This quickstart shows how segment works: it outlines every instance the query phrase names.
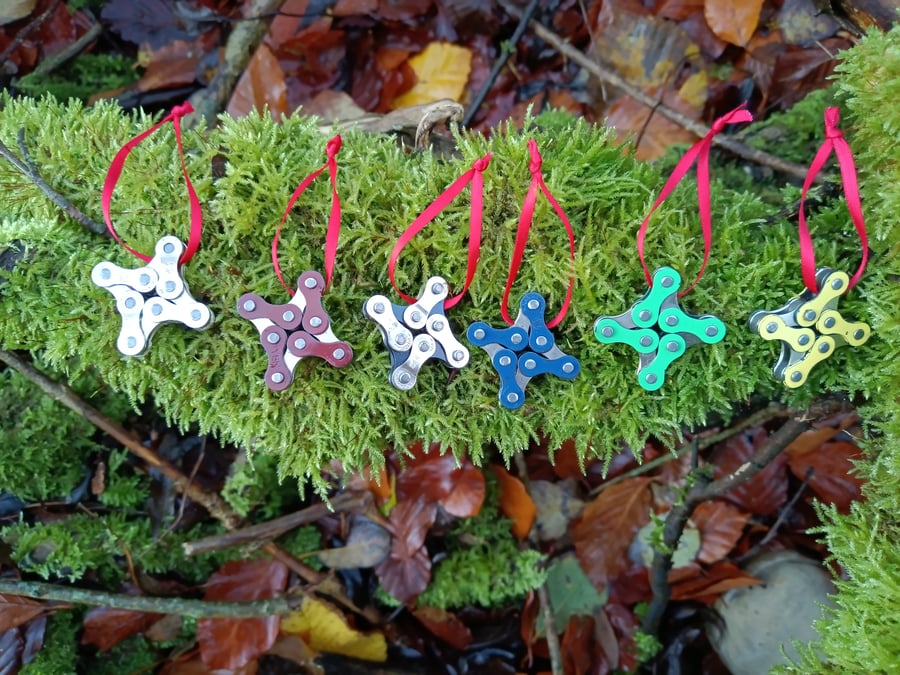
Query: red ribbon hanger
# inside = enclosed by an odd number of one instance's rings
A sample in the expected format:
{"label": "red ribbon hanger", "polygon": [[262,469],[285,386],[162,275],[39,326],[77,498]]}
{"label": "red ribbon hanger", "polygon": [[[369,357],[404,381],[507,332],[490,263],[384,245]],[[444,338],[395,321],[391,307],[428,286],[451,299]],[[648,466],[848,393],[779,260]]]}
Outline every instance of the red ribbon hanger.
{"label": "red ribbon hanger", "polygon": [[468,184],[472,183],[471,194],[468,246],[468,256],[465,283],[460,293],[444,300],[444,309],[450,309],[460,301],[467,291],[474,276],[479,258],[481,246],[483,199],[483,173],[490,164],[491,152],[473,162],[472,167],[458,178],[439,195],[408,227],[401,235],[392,250],[389,258],[388,269],[391,284],[400,296],[409,303],[415,303],[417,299],[404,293],[398,288],[395,278],[395,267],[401,251],[412,239],[457,197]]}
{"label": "red ribbon hanger", "polygon": [[326,148],[327,159],[323,166],[306,177],[297,187],[291,196],[273,239],[271,252],[274,270],[281,284],[292,297],[296,291],[284,282],[278,258],[277,251],[281,232],[290,212],[298,199],[315,179],[327,168],[332,189],[331,208],[325,242],[325,289],[329,287],[332,278],[340,232],[341,216],[341,207],[336,185],[337,169],[337,162],[336,157],[342,146],[342,140],[339,134],[328,141]]}
{"label": "red ribbon hanger", "polygon": [[678,293],[678,297],[682,297],[691,291],[701,279],[710,255],[712,239],[712,225],[710,201],[709,154],[714,137],[723,130],[727,125],[752,121],[753,117],[744,104],[715,120],[706,136],[692,146],[679,161],[643,222],[637,234],[637,249],[647,282],[652,287],[651,273],[645,262],[644,249],[644,242],[649,221],[654,212],[672,192],[696,159],[697,165],[697,188],[699,212],[704,242],[704,256],[702,265],[692,284],[683,291]]}
{"label": "red ribbon hanger", "polygon": [[[538,195],[542,192],[564,225],[567,233],[569,242],[570,259],[574,264],[575,254],[575,244],[573,228],[567,216],[544,182],[542,172],[542,159],[537,144],[533,139],[529,139],[528,146],[531,157],[529,168],[532,176],[530,185],[521,210],[509,272],[501,304],[501,315],[508,325],[513,325],[514,321],[509,314],[508,305],[510,293],[521,264],[533,220]],[[566,315],[571,299],[574,283],[574,270],[570,277],[564,301],[560,310],[554,319],[546,324],[548,328],[553,328],[559,324]]]}
{"label": "red ribbon hanger", "polygon": [[856,170],[852,152],[841,131],[837,126],[841,118],[838,107],[829,107],[824,112],[825,140],[819,148],[809,168],[803,184],[799,208],[799,235],[802,275],[806,288],[813,293],[817,293],[815,253],[805,214],[805,199],[811,185],[833,151],[837,158],[842,178],[843,188],[848,210],[860,239],[862,255],[859,267],[849,282],[848,291],[859,281],[867,265],[868,253],[868,239],[861,206]]}
{"label": "red ribbon hanger", "polygon": [[128,155],[145,139],[169,121],[173,123],[181,166],[188,193],[190,206],[190,234],[185,250],[178,263],[185,264],[190,261],[199,248],[202,231],[202,213],[199,200],[187,173],[182,142],[180,120],[183,116],[194,111],[190,103],[186,103],[172,108],[171,112],[150,128],[125,144],[114,157],[108,171],[103,185],[101,202],[103,215],[108,229],[113,238],[127,250],[140,259],[146,262],[152,261],[152,257],[133,249],[124,242],[114,228],[110,213],[110,206],[113,192],[124,168]]}

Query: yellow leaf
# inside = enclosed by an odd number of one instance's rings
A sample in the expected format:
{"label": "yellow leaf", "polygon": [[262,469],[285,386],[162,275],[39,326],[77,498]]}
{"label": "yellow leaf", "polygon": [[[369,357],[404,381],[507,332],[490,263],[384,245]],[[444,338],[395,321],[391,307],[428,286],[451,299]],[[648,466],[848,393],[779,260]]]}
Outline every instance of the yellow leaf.
{"label": "yellow leaf", "polygon": [[407,62],[417,76],[417,83],[409,91],[395,99],[392,105],[393,109],[427,103],[446,98],[460,101],[471,71],[472,53],[468,48],[442,42],[432,42],[422,52],[410,58]]}
{"label": "yellow leaf", "polygon": [[383,634],[376,632],[365,634],[350,627],[341,612],[326,602],[313,598],[305,598],[300,608],[282,618],[280,626],[282,632],[299,636],[314,651],[338,654],[368,661],[385,662],[387,657],[387,645]]}

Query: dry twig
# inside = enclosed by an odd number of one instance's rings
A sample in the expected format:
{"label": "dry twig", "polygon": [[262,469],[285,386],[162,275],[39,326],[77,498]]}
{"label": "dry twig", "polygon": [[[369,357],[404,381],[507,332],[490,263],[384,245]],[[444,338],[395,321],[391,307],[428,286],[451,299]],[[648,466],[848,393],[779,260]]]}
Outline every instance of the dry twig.
{"label": "dry twig", "polygon": [[[564,675],[562,660],[560,640],[554,629],[555,624],[552,612],[552,606],[546,584],[541,584],[537,590],[538,600],[540,604],[540,609],[543,615],[546,638],[551,664],[551,671],[553,675]],[[517,452],[514,457],[517,465],[519,476],[527,493],[531,496],[531,487],[523,452]],[[539,550],[539,543],[533,526],[528,538],[529,542],[532,547]]]}
{"label": "dry twig", "polygon": [[24,136],[24,128],[18,130],[17,139],[18,146],[22,156],[18,157],[4,144],[0,141],[0,156],[4,157],[15,168],[38,187],[45,195],[71,218],[93,233],[109,236],[107,229],[104,225],[95,221],[83,213],[66,198],[49,186],[40,174],[29,153]]}
{"label": "dry twig", "polygon": [[687,523],[697,507],[703,502],[723,496],[738,486],[750,480],[770,463],[793,441],[812,426],[812,422],[843,408],[843,403],[830,398],[814,404],[803,413],[792,416],[761,445],[744,464],[731,473],[713,481],[705,468],[692,471],[693,484],[682,501],[670,510],[663,525],[662,546],[655,550],[650,572],[650,584],[653,595],[640,630],[651,635],[657,634],[666,608],[671,597],[671,588],[668,582],[668,574],[672,566],[672,557]]}
{"label": "dry twig", "polygon": [[[537,36],[552,46],[567,58],[572,60],[601,81],[621,90],[634,99],[699,137],[703,137],[710,131],[709,127],[659,102],[651,96],[630,84],[616,73],[603,67],[567,42],[561,37],[535,20],[531,20],[530,27]],[[713,143],[746,160],[769,167],[800,180],[805,178],[807,171],[806,167],[756,149],[729,137],[718,135],[713,138]],[[512,16],[521,17],[524,13],[507,0],[500,0],[499,4]],[[823,182],[824,176],[816,179],[817,184]]]}
{"label": "dry twig", "polygon": [[[232,530],[238,526],[240,518],[217,493],[208,492],[175,467],[131,435],[126,429],[83,400],[65,384],[57,382],[38,370],[25,358],[13,352],[0,349],[0,359],[39,387],[45,394],[79,414],[171,480],[180,491],[202,506],[227,529]],[[319,586],[321,590],[345,608],[365,617],[369,621],[377,623],[379,617],[369,609],[361,609],[335,584],[327,584],[327,577],[301,562],[273,542],[268,542],[261,547],[264,552],[285,565],[308,583]]]}

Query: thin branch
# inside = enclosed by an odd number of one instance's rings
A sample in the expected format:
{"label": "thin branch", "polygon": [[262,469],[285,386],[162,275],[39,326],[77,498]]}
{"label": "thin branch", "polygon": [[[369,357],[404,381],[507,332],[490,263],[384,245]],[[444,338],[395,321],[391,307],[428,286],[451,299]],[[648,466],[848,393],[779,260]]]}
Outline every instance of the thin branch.
{"label": "thin branch", "polygon": [[289,531],[306,524],[314,522],[333,512],[362,512],[372,503],[371,492],[344,492],[333,497],[329,503],[320,502],[293,513],[264,522],[183,544],[185,554],[190,556],[242,545],[270,541]]}
{"label": "thin branch", "polygon": [[18,130],[17,139],[19,149],[22,154],[22,158],[17,157],[8,146],[0,141],[0,155],[41,190],[51,201],[68,214],[68,216],[93,233],[110,236],[104,224],[98,223],[83,213],[66,198],[52,188],[43,178],[31,158],[25,142],[24,127]]}
{"label": "thin branch", "polygon": [[[760,426],[774,419],[787,416],[790,412],[784,405],[772,401],[767,407],[741,419],[733,425],[717,433],[701,438],[695,436],[697,451],[706,449],[738,434],[749,428]],[[680,458],[694,450],[694,440],[683,444],[673,451],[662,455],[603,483],[596,487],[590,492],[590,496],[594,497],[611,486],[623,481],[649,472],[669,462]]]}
{"label": "thin branch", "polygon": [[102,32],[102,27],[98,22],[94,21],[85,33],[59,51],[47,57],[38,64],[31,73],[33,75],[44,75],[51,72],[69,60],[75,57],[88,47],[89,44],[99,37]]}
{"label": "thin branch", "polygon": [[[600,80],[621,90],[631,97],[649,108],[654,109],[663,116],[699,137],[703,137],[710,131],[709,127],[663,104],[658,104],[654,98],[643,91],[633,86],[616,73],[603,67],[552,31],[533,19],[529,25],[536,35]],[[772,168],[800,180],[805,178],[807,171],[806,167],[756,149],[727,136],[718,135],[713,138],[713,143],[746,160]],[[502,8],[514,17],[521,17],[523,12],[506,0],[498,0]],[[817,183],[825,181],[823,176],[816,179]]]}
{"label": "thin branch", "polygon": [[[555,622],[553,617],[552,606],[545,583],[540,585],[537,590],[538,599],[544,620],[545,632],[551,665],[551,671],[553,675],[565,675],[562,663],[561,647],[559,637],[554,630]],[[519,478],[522,482],[526,492],[531,497],[531,487],[523,452],[517,452],[514,456],[518,470]],[[535,530],[533,526],[528,536],[529,544],[536,550],[540,549]]]}
{"label": "thin branch", "polygon": [[780,511],[775,521],[763,538],[743,554],[734,560],[737,564],[741,564],[755,555],[776,536],[780,528],[784,523],[789,515],[793,510],[799,500],[805,492],[810,480],[814,473],[814,469],[810,466],[807,470],[801,483],[797,490],[790,500]]}
{"label": "thin branch", "polygon": [[238,81],[267,32],[271,18],[277,14],[284,0],[251,0],[245,11],[246,15],[254,18],[237,23],[227,39],[223,57],[209,86],[192,95],[190,101],[196,112],[188,117],[188,126],[196,126],[201,119],[210,125],[215,124],[217,114],[225,108]]}
{"label": "thin branch", "polygon": [[4,50],[0,55],[0,66],[2,66],[13,53],[28,37],[31,33],[42,25],[50,16],[55,11],[61,0],[52,0],[46,10],[30,21],[25,27],[18,31],[15,37]]}
{"label": "thin branch", "polygon": [[180,490],[194,501],[206,508],[212,516],[231,529],[240,521],[238,517],[218,494],[208,492],[191,482],[181,471],[158,455],[151,449],[145,446],[123,427],[83,400],[67,385],[57,382],[35,368],[28,360],[13,352],[0,350],[0,359],[38,386],[47,395],[80,415],[114,439],[151,466],[158,469],[177,486]]}
{"label": "thin branch", "polygon": [[668,574],[672,566],[672,557],[688,521],[697,507],[703,502],[720,497],[751,479],[768,465],[793,441],[812,426],[812,422],[840,409],[844,405],[837,401],[829,399],[814,403],[805,413],[791,417],[760,446],[753,453],[748,461],[726,476],[711,481],[708,471],[702,468],[690,474],[694,482],[681,503],[677,504],[669,511],[663,527],[662,546],[655,551],[650,573],[650,583],[653,596],[642,624],[641,630],[652,635],[657,634],[666,608],[671,597],[671,588],[668,582]]}
{"label": "thin branch", "polygon": [[208,601],[178,597],[143,596],[108,592],[40,582],[23,581],[0,578],[0,593],[42,600],[58,601],[73,604],[105,607],[140,612],[177,615],[195,618],[251,618],[286,614],[296,608],[296,604],[285,598],[280,598],[243,602]]}
{"label": "thin branch", "polygon": [[500,53],[494,63],[491,70],[481,88],[473,98],[469,107],[462,120],[462,126],[469,126],[494,84],[501,71],[505,66],[509,58],[514,52],[516,47],[538,7],[540,0],[531,0],[518,16],[519,21],[510,39],[501,44]]}
{"label": "thin branch", "polygon": [[[241,519],[218,494],[206,491],[174,466],[143,445],[124,428],[84,401],[66,385],[53,380],[39,371],[26,359],[13,352],[0,350],[0,360],[16,370],[39,387],[44,393],[77,413],[113,438],[150,465],[160,470],[183,493],[202,506],[227,529],[235,529]],[[327,577],[306,565],[273,542],[262,545],[262,550],[285,565],[308,583],[321,586],[320,590],[342,606],[363,616],[373,623],[379,622],[375,610],[358,608],[336,584],[326,585]]]}

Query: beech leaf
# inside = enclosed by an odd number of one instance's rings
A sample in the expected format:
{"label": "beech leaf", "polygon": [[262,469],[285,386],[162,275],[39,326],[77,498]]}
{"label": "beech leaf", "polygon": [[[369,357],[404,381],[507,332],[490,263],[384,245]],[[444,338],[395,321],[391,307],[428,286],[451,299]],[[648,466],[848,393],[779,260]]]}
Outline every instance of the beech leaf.
{"label": "beech leaf", "polygon": [[83,621],[84,628],[81,643],[95,646],[102,651],[110,649],[132,635],[142,632],[161,619],[163,615],[103,607],[97,607],[87,611]]}
{"label": "beech leaf", "polygon": [[262,44],[254,54],[248,66],[237,83],[226,110],[233,117],[242,117],[254,110],[261,111],[268,109],[270,115],[277,120],[288,112],[287,89],[284,73],[277,59],[266,45]]}
{"label": "beech leaf", "polygon": [[299,609],[292,612],[281,619],[280,627],[282,632],[300,637],[307,646],[315,651],[342,655],[367,661],[384,662],[387,658],[387,645],[384,635],[379,632],[363,633],[349,626],[343,613],[327,602],[311,597],[306,597]]}
{"label": "beech leaf", "polygon": [[432,607],[419,607],[411,613],[432,633],[457,650],[464,651],[471,644],[473,637],[468,627],[454,614],[446,610]]}
{"label": "beech leaf", "polygon": [[431,560],[424,546],[424,541],[428,531],[434,522],[437,511],[435,503],[426,501],[422,496],[413,501],[401,501],[391,512],[390,519],[393,535],[390,555],[375,568],[375,572],[384,588],[395,598],[405,604],[410,603],[425,590],[431,577]]}
{"label": "beech leaf", "polygon": [[485,494],[484,474],[466,457],[459,460],[459,465],[452,452],[440,453],[438,444],[432,444],[427,452],[423,451],[421,444],[416,444],[409,449],[413,456],[407,460],[407,467],[397,476],[396,487],[397,498],[400,502],[422,498],[426,501],[437,501],[449,514],[459,517],[472,517],[478,514],[483,503]]}
{"label": "beech leaf", "polygon": [[498,479],[500,490],[499,507],[502,513],[512,521],[511,528],[513,533],[519,540],[523,540],[528,536],[537,514],[537,507],[525,488],[523,483],[500,466],[496,465],[493,468]]}
{"label": "beech leaf", "polygon": [[[248,619],[227,619],[223,618],[199,619],[197,625],[197,637],[203,662],[210,669],[238,669],[255,659],[271,647],[278,635],[279,616]],[[272,598],[286,588],[288,577],[288,568],[282,563],[270,560],[229,561],[210,577],[205,586],[204,599],[220,601],[248,601]]]}
{"label": "beech leaf", "polygon": [[386,558],[391,548],[391,538],[389,533],[379,525],[362,516],[355,516],[353,522],[350,533],[344,546],[321,551],[316,554],[319,559],[325,566],[335,569],[370,568],[376,566]]}
{"label": "beech leaf", "polygon": [[627,552],[638,530],[648,522],[650,517],[651,494],[649,489],[650,477],[637,477],[627,479],[604,490],[591,502],[586,505],[581,517],[571,529],[577,557],[591,582],[598,588],[605,587],[610,579],[628,568],[629,562]]}
{"label": "beech leaf", "polygon": [[689,576],[682,574],[678,580],[669,579],[672,590],[672,600],[682,600],[704,598],[711,601],[713,597],[733,588],[759,584],[761,581],[749,574],[733,563],[726,561],[719,561],[707,569],[703,569],[698,566],[694,568],[695,574]]}
{"label": "beech leaf", "polygon": [[847,513],[851,502],[860,498],[863,481],[855,472],[854,460],[861,459],[862,453],[856,444],[843,441],[824,443],[814,451],[791,455],[787,462],[793,474],[802,480],[806,478],[809,470],[808,484],[818,497],[823,501],[834,504],[840,513]]}
{"label": "beech leaf", "polygon": [[432,42],[421,53],[409,58],[408,63],[417,77],[417,81],[411,89],[394,100],[392,109],[433,102],[445,98],[460,101],[471,73],[472,53],[468,48],[444,42]]}
{"label": "beech leaf", "polygon": [[721,39],[732,44],[742,47],[746,46],[756,30],[764,0],[705,0],[704,7],[704,15],[711,30]]}
{"label": "beech leaf", "polygon": [[700,549],[696,557],[701,563],[713,563],[726,557],[731,551],[742,535],[747,521],[751,514],[740,511],[722,501],[709,501],[700,504],[694,512],[691,519],[700,532],[701,544]]}
{"label": "beech leaf", "polygon": [[[775,515],[787,500],[788,479],[785,470],[786,456],[782,453],[773,460],[750,480],[732,489],[726,496],[727,500],[742,510],[765,516]],[[764,428],[757,428],[746,433],[735,436],[724,443],[723,447],[716,451],[713,458],[716,468],[715,475],[717,479],[735,472],[747,462],[755,450],[767,440],[768,434]]]}
{"label": "beech leaf", "polygon": [[36,600],[20,596],[4,594],[0,594],[0,633],[24,624],[43,613],[46,608],[44,604]]}

